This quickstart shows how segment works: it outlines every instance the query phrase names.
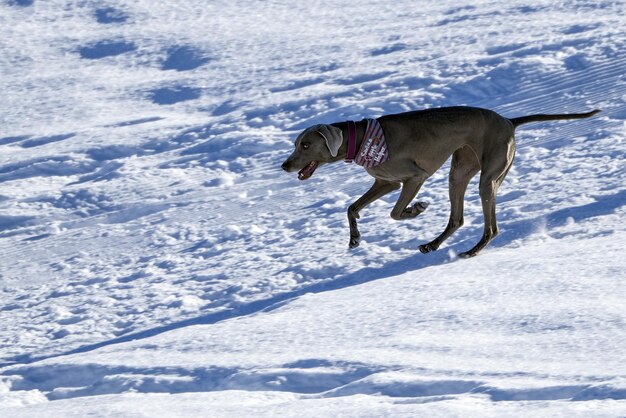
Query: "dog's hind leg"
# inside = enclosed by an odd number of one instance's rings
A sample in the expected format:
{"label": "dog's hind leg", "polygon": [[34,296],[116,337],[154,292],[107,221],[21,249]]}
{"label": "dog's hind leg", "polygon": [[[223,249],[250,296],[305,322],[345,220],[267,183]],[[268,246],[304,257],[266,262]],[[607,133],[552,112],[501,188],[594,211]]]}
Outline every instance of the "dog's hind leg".
{"label": "dog's hind leg", "polygon": [[359,246],[360,240],[360,233],[357,224],[357,219],[359,219],[359,212],[365,207],[381,197],[391,192],[400,188],[400,183],[392,182],[376,179],[372,186],[364,195],[351,205],[349,206],[347,215],[348,217],[350,229],[350,237],[349,248],[354,248]]}
{"label": "dog's hind leg", "polygon": [[509,170],[512,164],[515,151],[515,144],[512,137],[507,143],[506,148],[490,153],[487,158],[483,157],[482,167],[482,171],[480,179],[479,192],[482,205],[484,220],[484,231],[480,240],[473,248],[466,252],[458,254],[462,258],[467,258],[475,256],[481,250],[498,234],[498,228],[496,220],[496,194],[498,189]]}
{"label": "dog's hind leg", "polygon": [[480,165],[476,155],[469,146],[465,146],[454,152],[451,164],[451,168],[449,178],[449,195],[451,207],[451,211],[448,223],[444,231],[436,238],[432,241],[426,244],[420,245],[419,249],[422,253],[426,253],[437,250],[441,244],[463,225],[464,221],[463,213],[464,209],[464,196],[469,182],[480,169]]}

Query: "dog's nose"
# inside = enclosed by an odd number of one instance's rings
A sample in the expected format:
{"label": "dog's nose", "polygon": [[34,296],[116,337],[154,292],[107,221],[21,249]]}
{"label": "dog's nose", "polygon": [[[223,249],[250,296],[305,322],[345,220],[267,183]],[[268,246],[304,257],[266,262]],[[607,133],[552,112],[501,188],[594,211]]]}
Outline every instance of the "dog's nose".
{"label": "dog's nose", "polygon": [[284,171],[288,171],[289,167],[287,161],[286,161],[281,165],[283,166],[281,166]]}

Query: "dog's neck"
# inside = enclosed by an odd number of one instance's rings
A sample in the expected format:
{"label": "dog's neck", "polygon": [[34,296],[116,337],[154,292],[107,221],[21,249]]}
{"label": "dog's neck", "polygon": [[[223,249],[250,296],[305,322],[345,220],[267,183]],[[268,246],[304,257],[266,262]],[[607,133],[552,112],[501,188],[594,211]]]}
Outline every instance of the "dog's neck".
{"label": "dog's neck", "polygon": [[[348,155],[348,143],[349,135],[348,122],[342,122],[338,123],[334,123],[331,125],[338,127],[342,132],[343,141],[338,151],[337,156],[333,158],[331,162],[341,161],[346,159]],[[357,151],[360,149],[367,126],[367,122],[364,120],[355,122],[356,130],[356,142],[355,146]]]}

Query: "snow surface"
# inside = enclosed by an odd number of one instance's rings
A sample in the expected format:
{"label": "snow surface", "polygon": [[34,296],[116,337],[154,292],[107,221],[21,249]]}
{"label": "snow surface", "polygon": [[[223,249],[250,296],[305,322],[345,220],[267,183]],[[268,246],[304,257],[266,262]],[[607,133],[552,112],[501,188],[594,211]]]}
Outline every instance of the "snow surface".
{"label": "snow surface", "polygon": [[[622,1],[475,1],[459,6],[458,2],[236,1],[203,2],[8,0],[0,1],[0,316],[0,412],[2,416],[238,416],[626,416],[626,226],[625,138],[626,134],[626,10]],[[385,197],[361,212],[362,247],[349,252],[346,207],[370,187],[371,179],[359,167],[343,164],[323,166],[305,183],[279,169],[299,131],[311,125],[447,105],[471,105],[493,109],[508,117],[604,109],[590,120],[531,124],[518,129],[516,161],[499,192],[497,212],[501,233],[475,260],[457,260],[454,254],[472,247],[483,230],[476,178],[466,194],[466,224],[434,254],[422,255],[416,247],[440,234],[449,212],[446,166],[426,183],[418,198],[432,203],[418,219],[398,223],[388,216],[398,193]]]}

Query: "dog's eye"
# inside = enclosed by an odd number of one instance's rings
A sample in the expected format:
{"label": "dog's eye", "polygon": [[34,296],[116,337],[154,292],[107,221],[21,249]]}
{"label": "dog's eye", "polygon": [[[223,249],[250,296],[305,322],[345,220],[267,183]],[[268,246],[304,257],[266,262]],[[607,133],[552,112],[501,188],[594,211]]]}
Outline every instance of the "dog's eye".
{"label": "dog's eye", "polygon": [[302,148],[306,150],[307,149],[311,146],[310,145],[309,143],[304,143],[300,146],[302,146]]}

